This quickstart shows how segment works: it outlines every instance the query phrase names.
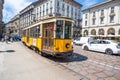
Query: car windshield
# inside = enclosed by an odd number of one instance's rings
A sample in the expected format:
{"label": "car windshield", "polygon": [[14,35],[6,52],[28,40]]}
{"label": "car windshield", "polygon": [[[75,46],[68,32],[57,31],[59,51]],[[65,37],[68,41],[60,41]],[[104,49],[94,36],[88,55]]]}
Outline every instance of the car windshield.
{"label": "car windshield", "polygon": [[80,40],[80,38],[76,38],[75,40]]}

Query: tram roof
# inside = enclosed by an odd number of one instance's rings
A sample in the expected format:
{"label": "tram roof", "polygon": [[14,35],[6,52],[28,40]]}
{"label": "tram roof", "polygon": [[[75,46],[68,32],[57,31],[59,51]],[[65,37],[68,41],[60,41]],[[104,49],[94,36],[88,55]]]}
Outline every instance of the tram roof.
{"label": "tram roof", "polygon": [[57,20],[64,20],[74,22],[74,20],[70,18],[64,17],[50,17],[52,18],[43,19],[36,23],[28,27],[22,29],[24,30],[35,26],[39,25],[43,23],[47,23],[54,22]]}

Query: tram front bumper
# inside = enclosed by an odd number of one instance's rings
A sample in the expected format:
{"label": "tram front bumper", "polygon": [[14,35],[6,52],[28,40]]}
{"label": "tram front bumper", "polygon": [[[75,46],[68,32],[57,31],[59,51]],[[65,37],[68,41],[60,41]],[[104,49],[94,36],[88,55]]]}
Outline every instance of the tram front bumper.
{"label": "tram front bumper", "polygon": [[64,57],[71,56],[73,53],[73,49],[72,51],[66,52],[57,52],[56,51],[55,56],[60,57]]}

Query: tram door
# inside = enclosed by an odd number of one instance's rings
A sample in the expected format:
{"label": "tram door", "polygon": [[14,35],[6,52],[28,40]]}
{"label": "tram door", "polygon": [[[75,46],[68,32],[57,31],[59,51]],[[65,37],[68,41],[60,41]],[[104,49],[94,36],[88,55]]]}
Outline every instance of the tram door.
{"label": "tram door", "polygon": [[54,24],[52,23],[46,23],[48,24],[43,24],[43,50],[52,51],[53,51],[54,41],[54,33],[53,28],[54,30]]}
{"label": "tram door", "polygon": [[26,38],[27,36],[27,43],[29,43],[29,29],[27,29]]}

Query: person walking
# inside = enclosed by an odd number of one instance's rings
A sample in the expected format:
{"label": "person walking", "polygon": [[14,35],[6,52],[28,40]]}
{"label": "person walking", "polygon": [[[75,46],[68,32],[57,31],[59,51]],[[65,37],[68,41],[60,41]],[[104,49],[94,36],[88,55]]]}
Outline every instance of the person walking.
{"label": "person walking", "polygon": [[8,36],[9,35],[5,34],[4,39],[7,44],[8,42]]}
{"label": "person walking", "polygon": [[4,34],[2,34],[2,38],[1,41],[4,42]]}
{"label": "person walking", "polygon": [[13,37],[11,35],[10,41],[13,43]]}

